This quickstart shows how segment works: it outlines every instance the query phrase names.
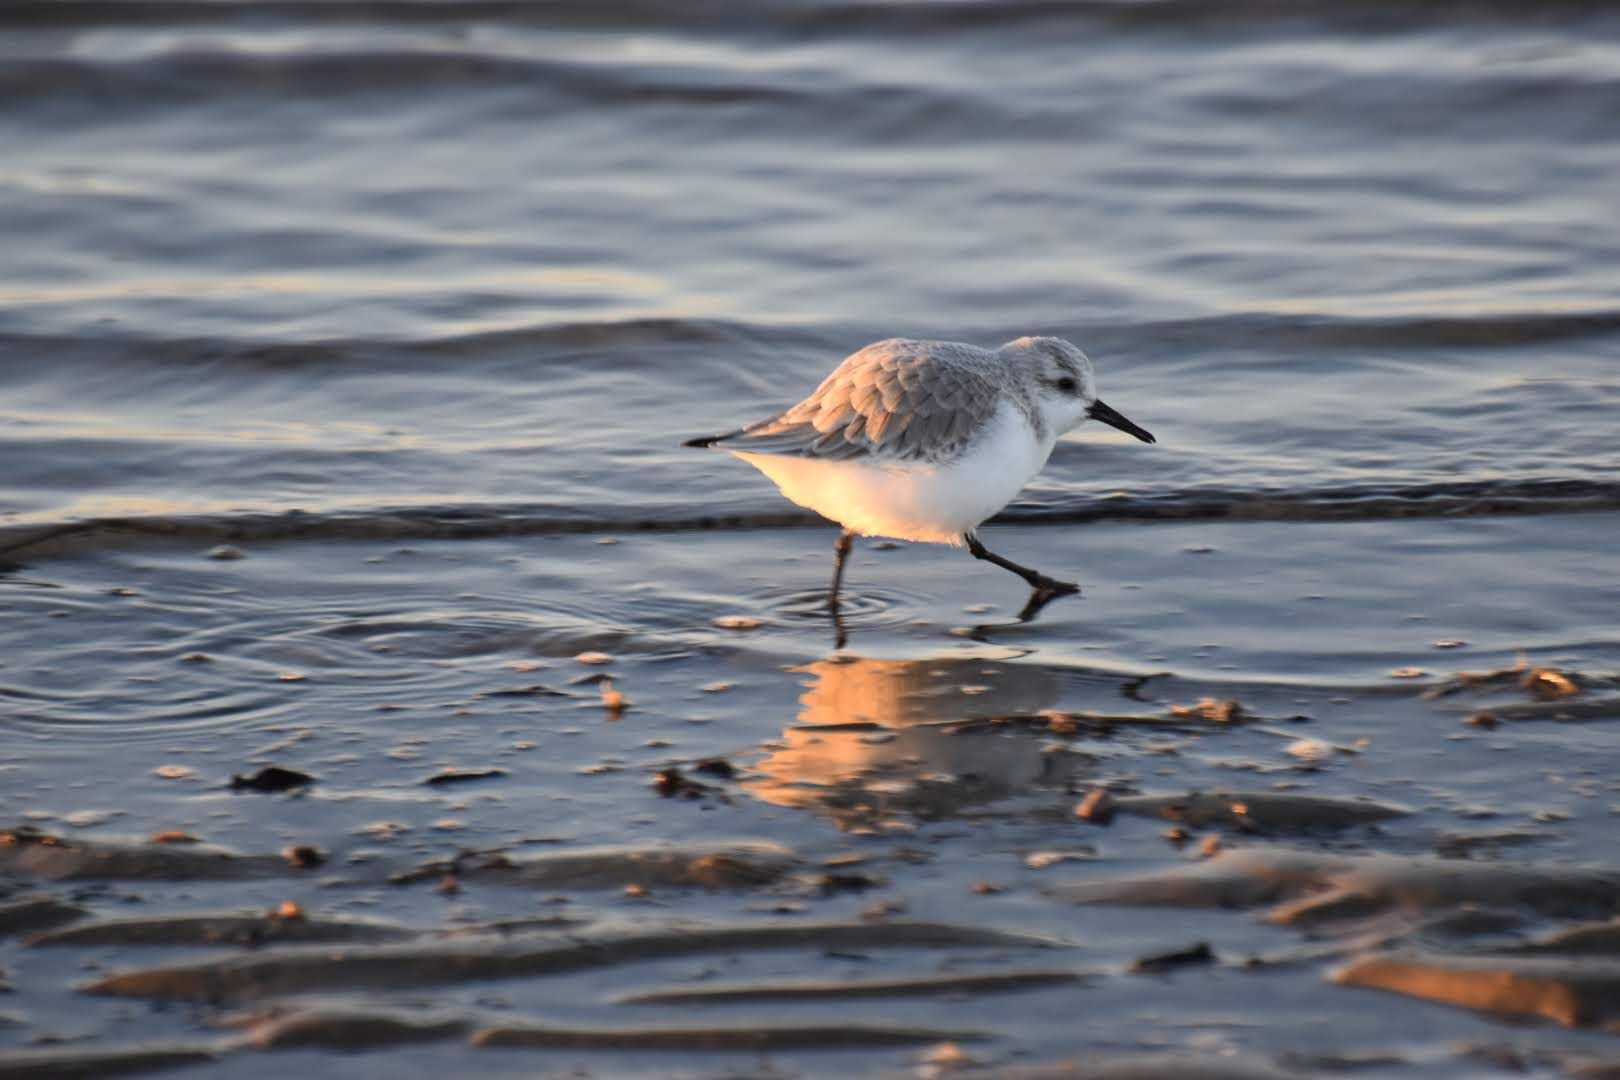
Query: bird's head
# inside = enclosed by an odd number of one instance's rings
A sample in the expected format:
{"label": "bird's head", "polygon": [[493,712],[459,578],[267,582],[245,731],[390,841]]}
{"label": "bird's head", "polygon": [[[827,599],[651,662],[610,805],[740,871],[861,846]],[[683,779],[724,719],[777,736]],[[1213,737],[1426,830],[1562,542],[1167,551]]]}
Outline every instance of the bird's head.
{"label": "bird's head", "polygon": [[1098,399],[1092,362],[1081,350],[1068,341],[1053,337],[1023,337],[1003,345],[999,351],[1013,361],[1029,381],[1034,401],[1051,431],[1060,434],[1076,427],[1087,419],[1097,420],[1150,443],[1157,441],[1152,435]]}

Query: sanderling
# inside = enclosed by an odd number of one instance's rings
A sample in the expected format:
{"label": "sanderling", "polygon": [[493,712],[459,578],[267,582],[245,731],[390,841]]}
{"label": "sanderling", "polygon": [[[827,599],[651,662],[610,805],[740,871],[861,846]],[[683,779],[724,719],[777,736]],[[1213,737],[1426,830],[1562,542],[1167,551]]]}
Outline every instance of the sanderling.
{"label": "sanderling", "polygon": [[1026,615],[1056,596],[1078,591],[1076,584],[1057,580],[988,551],[974,530],[1006,505],[1044,467],[1058,437],[1090,418],[1152,443],[1155,437],[1098,399],[1092,362],[1072,343],[1053,337],[1022,337],[992,351],[963,343],[890,339],[871,344],[846,358],[809,397],[783,412],[730,433],[688,440],[684,446],[721,448],[759,468],[792,501],[842,525],[827,607],[837,616],[844,566],[855,534],[966,546],[974,556],[1019,574],[1034,590]]}

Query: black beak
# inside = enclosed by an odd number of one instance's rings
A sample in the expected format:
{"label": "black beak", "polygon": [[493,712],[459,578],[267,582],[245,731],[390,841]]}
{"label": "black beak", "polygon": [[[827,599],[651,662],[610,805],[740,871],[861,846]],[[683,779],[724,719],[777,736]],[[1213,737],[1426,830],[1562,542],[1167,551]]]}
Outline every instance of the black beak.
{"label": "black beak", "polygon": [[1151,433],[1135,424],[1118,412],[1098,399],[1090,407],[1088,411],[1090,418],[1100,421],[1129,434],[1147,443],[1155,443],[1156,439]]}

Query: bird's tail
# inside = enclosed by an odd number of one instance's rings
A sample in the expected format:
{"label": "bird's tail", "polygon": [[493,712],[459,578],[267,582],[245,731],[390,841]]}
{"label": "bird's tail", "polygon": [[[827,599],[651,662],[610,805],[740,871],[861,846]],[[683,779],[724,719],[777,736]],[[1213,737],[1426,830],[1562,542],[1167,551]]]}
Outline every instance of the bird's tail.
{"label": "bird's tail", "polygon": [[699,437],[683,441],[680,445],[684,447],[703,448],[711,447],[723,441],[734,437],[743,433],[742,428],[732,432],[716,435]]}

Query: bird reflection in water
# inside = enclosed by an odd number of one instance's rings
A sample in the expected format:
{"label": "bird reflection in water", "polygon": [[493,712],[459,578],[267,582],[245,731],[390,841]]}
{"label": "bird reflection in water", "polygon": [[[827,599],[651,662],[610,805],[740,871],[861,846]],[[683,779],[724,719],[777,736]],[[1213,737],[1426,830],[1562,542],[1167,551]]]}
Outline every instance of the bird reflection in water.
{"label": "bird reflection in water", "polygon": [[1074,752],[1051,753],[1025,728],[985,722],[997,717],[1028,716],[1051,706],[1059,698],[1060,684],[1054,672],[1037,666],[960,658],[885,660],[845,656],[818,661],[800,669],[808,677],[797,722],[788,727],[746,785],[753,795],[776,805],[826,810],[846,828],[871,827],[896,814],[927,818],[948,817],[969,806],[986,804],[1034,786],[1062,785],[1091,759]]}

